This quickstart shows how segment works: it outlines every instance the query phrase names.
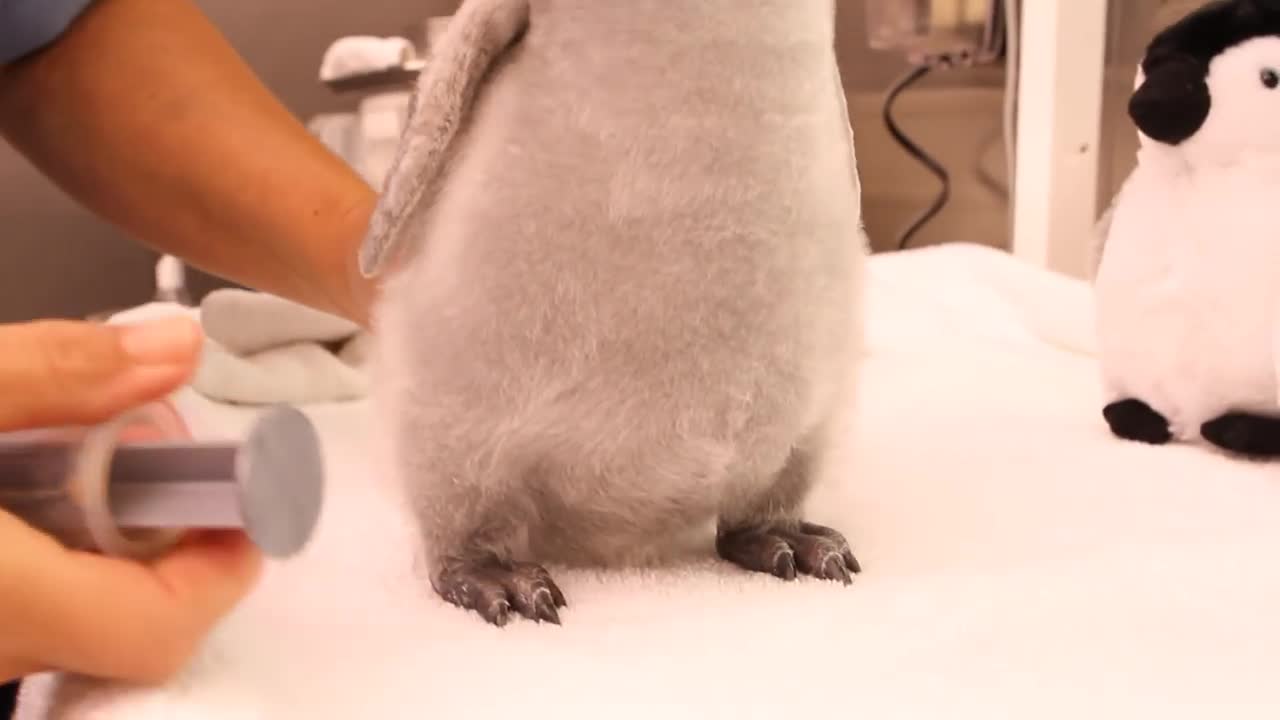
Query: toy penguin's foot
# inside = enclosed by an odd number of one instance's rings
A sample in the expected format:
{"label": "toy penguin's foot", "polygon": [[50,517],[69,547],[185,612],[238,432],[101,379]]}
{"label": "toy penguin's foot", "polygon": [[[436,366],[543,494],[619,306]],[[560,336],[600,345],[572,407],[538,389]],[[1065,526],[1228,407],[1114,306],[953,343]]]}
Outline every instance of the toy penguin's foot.
{"label": "toy penguin's foot", "polygon": [[1173,438],[1167,419],[1141,400],[1131,398],[1112,402],[1104,407],[1103,415],[1113,434],[1122,439],[1158,445],[1167,443]]}
{"label": "toy penguin's foot", "polygon": [[448,561],[433,583],[436,592],[446,601],[461,608],[475,611],[488,622],[499,627],[506,625],[513,609],[526,619],[560,624],[557,608],[567,606],[565,597],[544,568],[533,563],[504,563],[494,558],[480,562]]}
{"label": "toy penguin's foot", "polygon": [[825,580],[840,580],[845,586],[852,583],[852,575],[862,571],[845,538],[836,530],[802,521],[799,525],[789,528],[780,527],[721,530],[717,535],[716,548],[720,557],[746,570],[768,573],[785,580],[792,580],[801,574]]}
{"label": "toy penguin's foot", "polygon": [[1260,459],[1280,456],[1280,418],[1239,412],[1230,412],[1202,424],[1200,432],[1203,438],[1214,446],[1235,454]]}

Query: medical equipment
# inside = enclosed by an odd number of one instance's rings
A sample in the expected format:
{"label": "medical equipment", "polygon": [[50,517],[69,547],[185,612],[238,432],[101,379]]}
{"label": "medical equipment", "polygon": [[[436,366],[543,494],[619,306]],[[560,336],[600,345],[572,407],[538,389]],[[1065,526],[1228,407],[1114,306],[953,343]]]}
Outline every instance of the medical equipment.
{"label": "medical equipment", "polygon": [[[905,249],[913,235],[943,208],[950,195],[950,177],[945,168],[903,132],[892,115],[894,104],[903,92],[934,70],[992,64],[1004,57],[1006,61],[1005,105],[1003,118],[1007,181],[1001,189],[1012,205],[1018,42],[1018,0],[864,0],[869,44],[873,49],[903,53],[911,68],[888,90],[881,114],[888,131],[901,146],[938,178],[941,188],[934,202],[898,236],[898,249]],[[1000,183],[982,175],[986,185],[999,187]]]}
{"label": "medical equipment", "polygon": [[324,471],[317,435],[306,415],[284,404],[260,414],[241,442],[198,442],[187,440],[180,418],[166,406],[156,402],[97,426],[0,433],[0,507],[71,547],[137,559],[153,557],[172,547],[188,529],[242,529],[270,557],[288,557],[298,552],[308,542],[320,512],[324,487]]}
{"label": "medical equipment", "polygon": [[320,81],[333,92],[342,93],[403,89],[407,91],[427,62],[427,55],[438,41],[450,20],[450,16],[433,16],[405,33],[406,37],[349,36],[338,39],[328,47],[321,64]]}
{"label": "medical equipment", "polygon": [[[980,182],[1008,200],[1009,223],[1012,227],[1019,42],[1019,0],[863,0],[868,44],[872,49],[902,54],[911,67],[886,93],[881,118],[893,139],[937,178],[941,186],[936,199],[897,237],[897,249],[906,249],[912,237],[945,206],[950,197],[951,176],[945,168],[902,130],[892,112],[900,95],[933,71],[1005,63],[1005,80],[1002,128],[1006,168],[1004,181],[991,177],[980,164],[977,169]],[[373,92],[409,88],[426,63],[429,52],[450,18],[433,17],[409,34],[411,45],[406,50],[406,38],[344,37],[333,43],[326,53],[320,75],[321,82],[336,93]]]}
{"label": "medical equipment", "polygon": [[194,304],[186,283],[186,270],[185,265],[181,259],[173,255],[161,255],[155,266],[155,294],[154,301],[159,302],[169,302],[189,307]]}
{"label": "medical equipment", "polygon": [[377,64],[365,67],[357,67],[343,68],[339,71],[321,78],[322,82],[334,92],[342,93],[377,90],[392,86],[410,86],[425,65],[425,60],[414,55],[410,55],[389,64]]}
{"label": "medical equipment", "polygon": [[938,60],[961,64],[977,64],[994,62],[999,59],[1003,49],[1004,31],[1003,0],[864,0],[867,20],[869,44],[873,49],[903,51],[912,65],[928,65]]}

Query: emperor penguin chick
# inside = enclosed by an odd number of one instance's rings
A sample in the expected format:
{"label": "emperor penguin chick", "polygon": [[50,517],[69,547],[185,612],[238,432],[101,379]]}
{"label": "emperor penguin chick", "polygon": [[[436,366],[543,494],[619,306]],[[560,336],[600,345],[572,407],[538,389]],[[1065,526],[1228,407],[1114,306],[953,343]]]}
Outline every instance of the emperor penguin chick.
{"label": "emperor penguin chick", "polygon": [[1157,35],[1147,48],[1128,109],[1141,138],[1137,166],[1116,196],[1094,280],[1100,357],[1107,393],[1103,416],[1116,437],[1145,443],[1200,442],[1235,455],[1258,458],[1280,457],[1280,352],[1280,246],[1273,202],[1280,185],[1280,137],[1271,121],[1280,121],[1280,0],[1218,0],[1204,5]]}
{"label": "emperor penguin chick", "polygon": [[832,447],[832,428],[847,404],[861,331],[857,313],[866,247],[852,134],[833,48],[834,0],[466,0],[452,18],[417,83],[407,126],[360,254],[363,273],[385,275],[376,309],[379,402],[393,425],[395,462],[420,525],[427,575],[439,596],[500,626],[515,616],[558,623],[567,599],[546,567],[643,563],[662,556],[672,541],[714,532],[718,555],[744,569],[791,579],[804,575],[848,584],[860,568],[841,532],[805,521],[802,507]]}

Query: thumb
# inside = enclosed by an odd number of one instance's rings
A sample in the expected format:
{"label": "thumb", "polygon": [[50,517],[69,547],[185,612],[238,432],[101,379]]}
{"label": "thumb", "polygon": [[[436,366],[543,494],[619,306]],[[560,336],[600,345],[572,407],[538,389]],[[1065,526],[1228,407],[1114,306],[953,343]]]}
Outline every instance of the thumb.
{"label": "thumb", "polygon": [[120,413],[168,394],[186,382],[197,364],[201,342],[200,326],[191,319],[181,315],[135,325],[110,326],[88,322],[53,320],[0,326],[0,431],[67,425],[88,425],[103,422]]}

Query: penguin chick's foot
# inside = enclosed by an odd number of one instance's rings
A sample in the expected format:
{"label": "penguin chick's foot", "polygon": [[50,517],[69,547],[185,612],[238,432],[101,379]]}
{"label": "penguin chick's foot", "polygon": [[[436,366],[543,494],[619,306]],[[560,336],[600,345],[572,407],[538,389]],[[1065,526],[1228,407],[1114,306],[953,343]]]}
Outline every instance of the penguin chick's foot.
{"label": "penguin chick's foot", "polygon": [[1131,398],[1112,402],[1104,407],[1103,415],[1113,434],[1122,439],[1156,445],[1165,444],[1173,438],[1167,419],[1141,400]]}
{"label": "penguin chick's foot", "polygon": [[845,585],[852,584],[852,574],[860,573],[861,569],[845,538],[836,530],[810,523],[802,522],[790,528],[782,526],[723,530],[717,534],[716,549],[720,557],[746,570],[768,573],[785,580],[793,580],[800,574],[826,580],[838,580]]}
{"label": "penguin chick's foot", "polygon": [[464,609],[476,611],[485,621],[499,627],[505,626],[510,619],[512,610],[527,619],[560,625],[557,609],[567,605],[564,595],[544,568],[534,563],[507,563],[494,558],[477,561],[448,560],[433,584],[436,591],[445,601]]}
{"label": "penguin chick's foot", "polygon": [[1280,418],[1240,412],[1230,412],[1204,423],[1201,427],[1201,436],[1208,442],[1221,449],[1234,454],[1256,459],[1266,459],[1280,457]]}

